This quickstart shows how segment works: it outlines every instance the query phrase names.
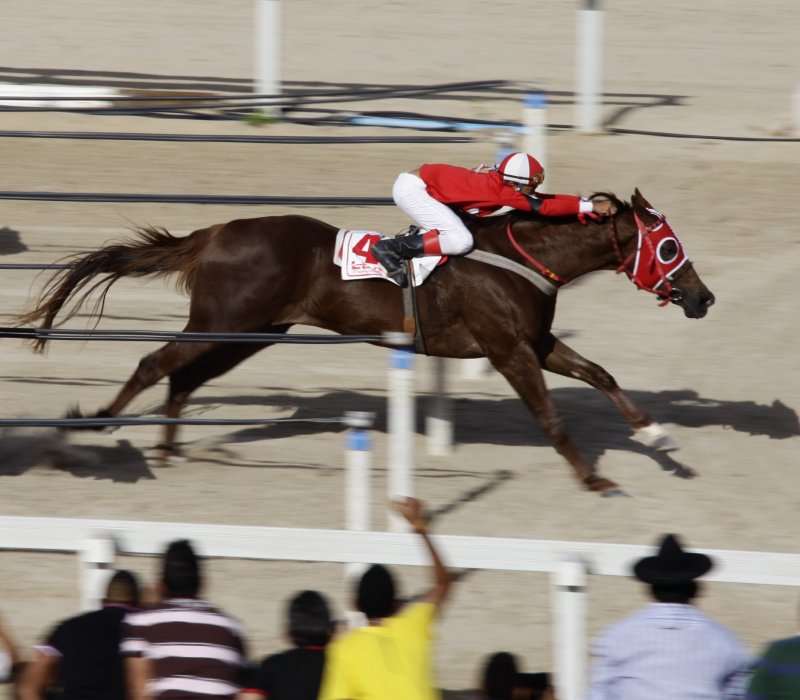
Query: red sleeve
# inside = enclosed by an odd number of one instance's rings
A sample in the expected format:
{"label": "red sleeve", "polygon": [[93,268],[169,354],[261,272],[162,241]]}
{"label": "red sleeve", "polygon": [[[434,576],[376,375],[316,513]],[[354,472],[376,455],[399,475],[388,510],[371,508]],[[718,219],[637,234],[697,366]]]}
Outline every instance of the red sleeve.
{"label": "red sleeve", "polygon": [[562,216],[577,215],[580,211],[580,198],[573,195],[554,195],[542,199],[538,214],[545,216]]}

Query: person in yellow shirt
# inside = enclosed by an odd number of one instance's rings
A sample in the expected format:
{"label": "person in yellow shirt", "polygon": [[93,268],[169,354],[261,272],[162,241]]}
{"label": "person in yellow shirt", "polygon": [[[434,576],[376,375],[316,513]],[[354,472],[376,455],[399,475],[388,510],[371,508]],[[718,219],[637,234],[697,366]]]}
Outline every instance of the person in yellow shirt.
{"label": "person in yellow shirt", "polygon": [[367,570],[358,584],[355,605],[367,618],[368,625],[344,633],[328,645],[322,682],[318,700],[439,700],[440,695],[434,681],[432,663],[433,628],[436,617],[449,592],[450,577],[428,535],[421,502],[413,497],[393,502],[393,508],[408,521],[413,529],[423,540],[431,557],[433,585],[424,596],[398,609],[393,576],[384,566],[374,565]]}

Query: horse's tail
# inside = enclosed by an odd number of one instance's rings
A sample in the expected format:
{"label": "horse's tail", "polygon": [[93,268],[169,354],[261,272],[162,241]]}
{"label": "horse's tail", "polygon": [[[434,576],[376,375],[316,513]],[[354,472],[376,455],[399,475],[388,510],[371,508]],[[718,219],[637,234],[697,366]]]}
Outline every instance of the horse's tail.
{"label": "horse's tail", "polygon": [[[62,320],[73,318],[94,291],[101,290],[90,315],[98,322],[103,314],[106,296],[111,286],[122,277],[138,277],[179,273],[178,287],[189,292],[202,251],[217,227],[202,229],[183,237],[175,237],[164,228],[142,227],[133,230],[137,237],[118,243],[108,244],[89,254],[71,256],[64,260],[71,266],[58,272],[46,283],[33,309],[14,318],[14,322],[20,326],[41,322],[40,328],[51,328],[56,316],[66,304],[75,301]],[[34,349],[40,352],[45,348],[46,339],[36,339]],[[103,275],[100,279],[90,284],[97,275]]]}

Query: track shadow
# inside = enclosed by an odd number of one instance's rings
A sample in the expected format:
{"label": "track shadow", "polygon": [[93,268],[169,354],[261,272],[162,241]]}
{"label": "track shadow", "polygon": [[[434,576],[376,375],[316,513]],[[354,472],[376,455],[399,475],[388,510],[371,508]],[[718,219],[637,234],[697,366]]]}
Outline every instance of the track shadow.
{"label": "track shadow", "polygon": [[63,432],[56,429],[41,429],[7,428],[0,431],[0,476],[18,476],[34,468],[43,467],[65,471],[79,478],[106,479],[122,483],[135,483],[142,479],[155,479],[143,454],[126,440],[119,440],[114,447],[77,446],[69,443]]}

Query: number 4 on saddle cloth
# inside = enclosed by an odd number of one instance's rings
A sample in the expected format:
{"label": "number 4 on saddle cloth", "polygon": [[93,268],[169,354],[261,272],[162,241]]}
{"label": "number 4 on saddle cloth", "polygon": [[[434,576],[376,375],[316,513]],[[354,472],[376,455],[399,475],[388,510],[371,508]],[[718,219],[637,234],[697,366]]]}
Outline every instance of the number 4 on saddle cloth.
{"label": "number 4 on saddle cloth", "polygon": [[[376,231],[340,229],[337,234],[333,263],[341,267],[341,280],[350,280],[370,278],[383,278],[395,284],[398,284],[387,275],[385,268],[371,255],[371,248],[373,244],[385,237]],[[435,267],[446,261],[446,256],[425,256],[411,260],[413,273],[412,278],[412,286],[419,286],[428,277]]]}

